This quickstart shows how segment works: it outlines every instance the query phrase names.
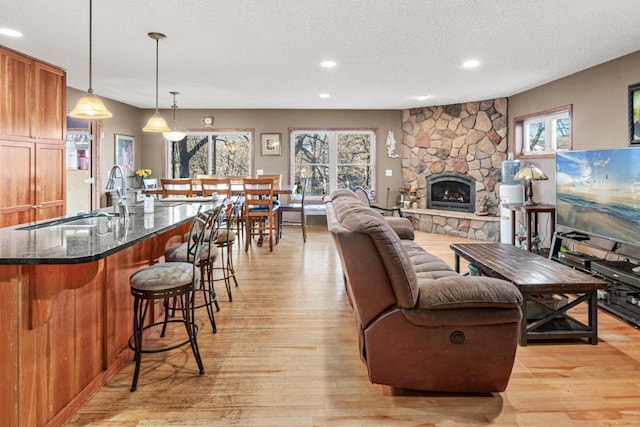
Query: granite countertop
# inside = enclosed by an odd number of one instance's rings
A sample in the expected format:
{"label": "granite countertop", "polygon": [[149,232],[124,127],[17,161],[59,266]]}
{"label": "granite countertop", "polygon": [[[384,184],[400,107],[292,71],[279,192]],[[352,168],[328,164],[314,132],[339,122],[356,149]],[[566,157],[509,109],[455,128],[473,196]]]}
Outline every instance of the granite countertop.
{"label": "granite countertop", "polygon": [[[190,221],[202,205],[204,209],[211,209],[217,204],[210,199],[191,202],[179,201],[156,202],[154,213],[144,214],[142,202],[131,205],[131,214],[127,220],[114,217],[109,220],[104,216],[97,216],[93,224],[81,225],[55,225],[54,220],[46,220],[39,223],[23,224],[11,227],[0,228],[0,265],[67,264],[83,263],[97,260]],[[113,206],[91,212],[94,216],[97,212],[114,213]],[[41,223],[52,223],[53,225],[42,228],[35,228]]]}

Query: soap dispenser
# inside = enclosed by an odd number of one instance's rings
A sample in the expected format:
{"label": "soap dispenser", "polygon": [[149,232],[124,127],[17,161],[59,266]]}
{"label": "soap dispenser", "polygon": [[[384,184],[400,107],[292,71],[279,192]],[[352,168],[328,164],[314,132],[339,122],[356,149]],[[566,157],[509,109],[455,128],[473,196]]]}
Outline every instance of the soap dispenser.
{"label": "soap dispenser", "polygon": [[146,195],[146,196],[144,200],[144,213],[146,214],[155,212],[154,211],[154,198],[147,190]]}

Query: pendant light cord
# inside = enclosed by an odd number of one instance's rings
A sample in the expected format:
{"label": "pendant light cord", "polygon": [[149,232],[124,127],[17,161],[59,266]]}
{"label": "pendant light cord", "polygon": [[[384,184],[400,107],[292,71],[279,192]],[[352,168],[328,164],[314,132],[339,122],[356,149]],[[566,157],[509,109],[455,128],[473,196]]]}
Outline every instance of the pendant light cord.
{"label": "pendant light cord", "polygon": [[159,60],[159,39],[156,39],[156,112],[158,112],[158,91],[159,85],[158,87],[159,71],[159,64],[158,66]]}
{"label": "pendant light cord", "polygon": [[89,3],[90,16],[89,25],[89,86],[88,93],[93,93],[92,86],[92,0],[90,0]]}

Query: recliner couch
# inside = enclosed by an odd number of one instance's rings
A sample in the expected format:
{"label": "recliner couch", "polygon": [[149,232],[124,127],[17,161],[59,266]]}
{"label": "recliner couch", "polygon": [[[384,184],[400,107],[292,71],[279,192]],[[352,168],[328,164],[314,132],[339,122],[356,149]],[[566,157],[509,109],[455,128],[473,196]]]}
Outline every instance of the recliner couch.
{"label": "recliner couch", "polygon": [[367,367],[370,382],[401,388],[445,392],[481,393],[504,391],[508,383],[516,355],[522,296],[514,284],[495,278],[459,275],[446,263],[413,241],[414,231],[408,218],[384,217],[360,201],[351,190],[337,190],[325,199],[328,226],[341,260],[347,294],[353,308],[358,331],[360,356]]}

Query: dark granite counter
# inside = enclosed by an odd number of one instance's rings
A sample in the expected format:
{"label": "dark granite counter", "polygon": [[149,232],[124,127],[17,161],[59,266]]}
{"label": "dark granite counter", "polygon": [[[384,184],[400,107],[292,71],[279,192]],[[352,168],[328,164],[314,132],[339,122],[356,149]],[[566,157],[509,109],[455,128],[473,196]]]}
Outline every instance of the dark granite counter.
{"label": "dark granite counter", "polygon": [[[34,224],[24,224],[12,227],[0,228],[0,265],[75,264],[95,261],[190,221],[202,203],[204,208],[212,209],[215,202],[188,203],[179,201],[173,202],[163,202],[157,201],[155,205],[154,213],[144,215],[142,203],[134,204],[131,208],[131,216],[126,220],[114,217],[109,220],[105,216],[93,217],[102,219],[86,225],[56,225],[52,220],[42,221],[53,225],[42,228],[33,228]],[[109,207],[92,212],[114,213],[114,207]]]}

